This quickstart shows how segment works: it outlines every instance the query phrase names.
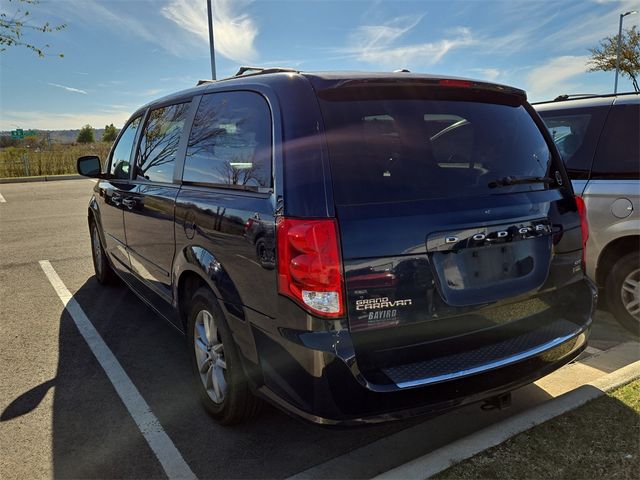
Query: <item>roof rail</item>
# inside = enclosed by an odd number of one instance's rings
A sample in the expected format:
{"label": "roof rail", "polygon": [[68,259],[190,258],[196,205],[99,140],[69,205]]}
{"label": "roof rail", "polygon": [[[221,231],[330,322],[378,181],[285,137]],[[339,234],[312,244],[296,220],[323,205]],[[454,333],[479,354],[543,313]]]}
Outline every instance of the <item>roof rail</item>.
{"label": "roof rail", "polygon": [[573,101],[582,99],[593,98],[611,98],[629,96],[636,96],[640,95],[640,92],[621,92],[623,93],[612,94],[614,93],[600,94],[567,94],[558,96],[552,100],[548,100],[535,102],[532,102],[532,105],[539,105],[552,103],[566,101]]}
{"label": "roof rail", "polygon": [[235,77],[244,76],[248,72],[253,72],[247,75],[254,75],[285,72],[295,73],[299,73],[299,71],[294,69],[289,68],[277,67],[261,67],[245,66],[241,66],[237,73],[234,75]]}
{"label": "roof rail", "polygon": [[600,95],[596,94],[586,93],[588,94],[566,94],[560,95],[553,99],[554,102],[561,101],[565,101],[571,99],[577,98],[581,98],[596,97]]}
{"label": "roof rail", "polygon": [[225,80],[229,80],[238,77],[242,77],[258,75],[265,74],[286,72],[293,73],[300,73],[299,70],[294,69],[290,68],[280,67],[263,67],[245,66],[241,66],[237,73],[230,77],[222,78],[217,80],[205,79],[198,80],[196,86],[200,86],[206,84],[214,83]]}

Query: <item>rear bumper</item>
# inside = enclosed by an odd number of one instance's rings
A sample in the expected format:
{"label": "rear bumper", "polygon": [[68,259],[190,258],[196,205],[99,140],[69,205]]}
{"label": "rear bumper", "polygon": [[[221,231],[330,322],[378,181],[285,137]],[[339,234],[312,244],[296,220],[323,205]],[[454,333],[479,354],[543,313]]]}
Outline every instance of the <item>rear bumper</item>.
{"label": "rear bumper", "polygon": [[372,424],[430,414],[438,414],[465,405],[483,401],[527,385],[569,363],[583,351],[587,344],[589,328],[575,337],[551,349],[512,365],[455,381],[442,383],[394,393],[381,393],[368,390],[353,380],[354,376],[339,363],[327,365],[328,374],[314,382],[313,394],[314,406],[301,404],[265,385],[258,389],[258,393],[273,404],[288,413],[316,424],[331,426],[348,426],[364,424]]}
{"label": "rear bumper", "polygon": [[[591,305],[581,305],[588,313],[577,324],[575,318],[570,322],[559,319],[549,323],[561,325],[544,332],[540,330],[529,332],[516,342],[519,347],[509,351],[497,343],[493,345],[502,356],[479,349],[469,353],[471,358],[444,356],[426,364],[407,364],[394,371],[381,369],[379,374],[360,370],[349,330],[319,331],[301,331],[281,327],[277,336],[254,327],[254,335],[263,377],[257,392],[263,397],[287,412],[317,424],[330,425],[351,425],[383,422],[421,415],[440,413],[456,407],[489,399],[528,384],[554,371],[577,357],[586,347],[590,330],[595,291],[589,282],[588,287],[592,294]],[[527,335],[536,337],[536,341],[527,341]]]}

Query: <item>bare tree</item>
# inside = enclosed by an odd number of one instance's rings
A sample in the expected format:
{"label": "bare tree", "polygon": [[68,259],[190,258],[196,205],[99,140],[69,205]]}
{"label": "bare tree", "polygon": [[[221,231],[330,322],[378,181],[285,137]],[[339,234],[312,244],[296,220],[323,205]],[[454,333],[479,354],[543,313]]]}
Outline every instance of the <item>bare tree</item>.
{"label": "bare tree", "polygon": [[[146,172],[150,169],[173,161],[180,139],[182,131],[181,125],[189,108],[189,104],[181,104],[179,105],[157,109],[150,112],[145,128],[143,138],[140,147],[140,160],[138,166],[137,174],[144,176]],[[175,111],[170,112],[170,117],[166,115],[168,109],[174,109]]]}
{"label": "bare tree", "polygon": [[[238,185],[245,186],[252,180],[259,182],[258,169],[254,163],[251,163],[249,157],[237,157],[230,161],[224,161],[218,168],[218,172],[221,177],[222,183],[230,185]],[[237,166],[233,164],[245,164],[241,167]]]}
{"label": "bare tree", "polygon": [[[30,11],[24,8],[29,5],[34,6],[38,4],[39,0],[8,0],[6,5],[17,5],[16,11],[12,14],[5,11],[0,12],[0,52],[12,46],[21,46],[29,49],[36,53],[42,59],[45,55],[44,48],[50,48],[50,44],[45,44],[44,47],[39,47],[29,42],[25,41],[24,36],[27,31],[43,33],[48,33],[61,30],[67,27],[63,24],[52,26],[48,21],[43,24],[34,25],[28,21],[31,15]],[[59,57],[64,57],[64,54],[58,54]]]}

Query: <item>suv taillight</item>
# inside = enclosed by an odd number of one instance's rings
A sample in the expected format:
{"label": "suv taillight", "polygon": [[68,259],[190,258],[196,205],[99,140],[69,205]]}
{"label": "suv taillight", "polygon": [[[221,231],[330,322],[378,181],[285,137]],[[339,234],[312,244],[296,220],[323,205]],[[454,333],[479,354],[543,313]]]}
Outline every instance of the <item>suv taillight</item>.
{"label": "suv taillight", "polygon": [[335,219],[307,220],[280,217],[277,222],[278,280],[278,292],[296,301],[312,313],[322,316],[339,317],[344,314],[343,301],[343,288],[337,227]]}
{"label": "suv taillight", "polygon": [[584,271],[586,271],[585,259],[586,257],[586,246],[589,236],[586,206],[582,197],[576,196],[575,199],[579,216],[581,223],[582,245],[582,266]]}

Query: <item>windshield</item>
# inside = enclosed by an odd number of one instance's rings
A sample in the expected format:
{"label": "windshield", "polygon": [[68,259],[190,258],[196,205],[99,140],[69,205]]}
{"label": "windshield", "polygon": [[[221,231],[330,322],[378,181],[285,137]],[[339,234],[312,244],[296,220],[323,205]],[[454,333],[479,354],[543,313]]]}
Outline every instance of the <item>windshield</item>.
{"label": "windshield", "polygon": [[552,159],[548,146],[538,127],[524,107],[479,102],[418,99],[400,99],[386,100],[381,98],[352,100],[343,97],[338,100],[320,100],[326,129],[336,204],[362,204],[487,194],[499,194],[537,190],[549,188],[549,183],[532,182],[509,185],[499,189],[489,188],[490,183],[505,177],[544,177],[549,175]]}

